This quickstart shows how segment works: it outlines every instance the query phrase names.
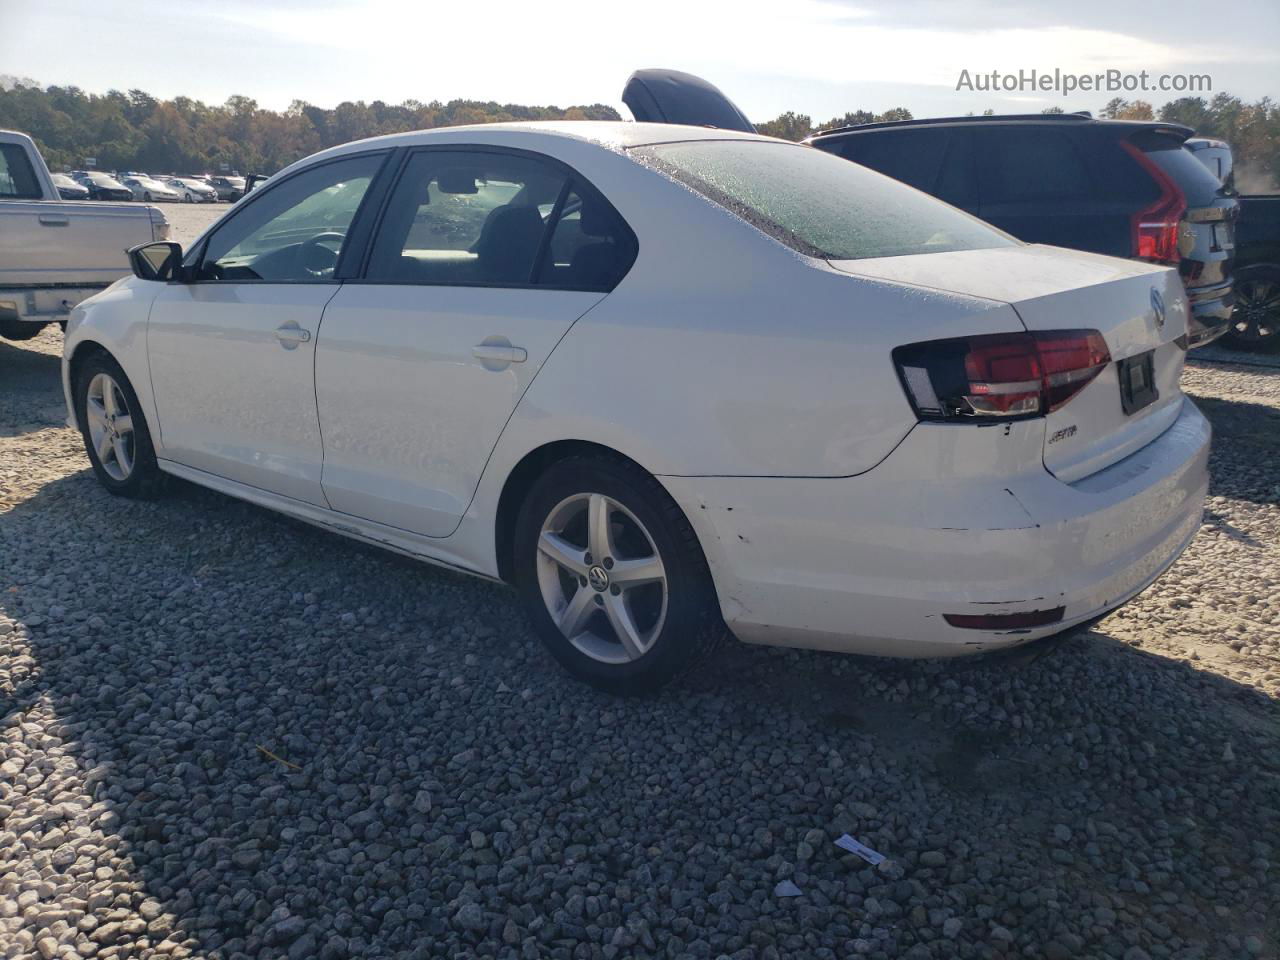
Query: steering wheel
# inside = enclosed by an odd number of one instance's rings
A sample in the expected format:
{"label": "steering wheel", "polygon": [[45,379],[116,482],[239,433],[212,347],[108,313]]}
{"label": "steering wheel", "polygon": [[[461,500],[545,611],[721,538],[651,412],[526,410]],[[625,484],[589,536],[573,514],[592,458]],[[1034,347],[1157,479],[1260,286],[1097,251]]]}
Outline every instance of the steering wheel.
{"label": "steering wheel", "polygon": [[[302,242],[298,249],[297,257],[302,270],[311,277],[319,279],[326,279],[331,276],[336,267],[342,245],[345,241],[345,233],[333,231],[327,231],[314,236]],[[325,244],[330,242],[336,243],[337,250]]]}

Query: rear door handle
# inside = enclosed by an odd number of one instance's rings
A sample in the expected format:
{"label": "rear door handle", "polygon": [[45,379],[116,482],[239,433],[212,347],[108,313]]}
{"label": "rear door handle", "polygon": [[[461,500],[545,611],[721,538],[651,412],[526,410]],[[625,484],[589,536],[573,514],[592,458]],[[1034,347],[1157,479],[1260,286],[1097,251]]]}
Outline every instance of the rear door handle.
{"label": "rear door handle", "polygon": [[275,332],[276,338],[285,349],[294,349],[301,343],[309,341],[311,337],[311,332],[301,327],[295,322],[291,321],[277,328]]}
{"label": "rear door handle", "polygon": [[69,219],[66,215],[44,214],[40,214],[38,220],[41,225],[48,226],[69,226]]}
{"label": "rear door handle", "polygon": [[473,347],[472,353],[474,358],[487,362],[504,364],[521,363],[527,361],[527,352],[524,348],[503,344],[482,343]]}

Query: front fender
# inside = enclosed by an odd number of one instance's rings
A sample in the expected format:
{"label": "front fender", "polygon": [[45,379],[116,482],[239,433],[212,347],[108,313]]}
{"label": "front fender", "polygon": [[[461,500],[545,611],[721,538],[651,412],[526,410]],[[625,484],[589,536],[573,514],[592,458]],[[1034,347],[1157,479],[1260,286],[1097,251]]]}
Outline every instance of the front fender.
{"label": "front fender", "polygon": [[62,370],[63,388],[68,410],[68,426],[77,427],[71,379],[71,364],[80,349],[93,345],[106,351],[120,364],[134,389],[151,430],[153,442],[158,453],[163,449],[151,386],[146,345],[147,322],[152,304],[162,285],[128,276],[77,306],[70,315],[64,339]]}

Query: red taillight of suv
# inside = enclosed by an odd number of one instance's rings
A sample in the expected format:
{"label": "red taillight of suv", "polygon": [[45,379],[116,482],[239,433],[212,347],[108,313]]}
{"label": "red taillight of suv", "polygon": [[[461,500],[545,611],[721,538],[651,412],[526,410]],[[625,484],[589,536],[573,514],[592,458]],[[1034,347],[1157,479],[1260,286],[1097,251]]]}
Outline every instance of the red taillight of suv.
{"label": "red taillight of suv", "polygon": [[1149,206],[1132,215],[1131,225],[1133,257],[1161,264],[1177,265],[1181,257],[1178,243],[1180,223],[1188,208],[1183,192],[1169,176],[1147,157],[1141,148],[1123,140],[1121,145],[1156,183],[1160,189],[1160,196]]}
{"label": "red taillight of suv", "polygon": [[1067,403],[1110,363],[1109,349],[1099,331],[1083,329],[987,335],[922,342],[896,348],[892,355],[905,389],[915,411],[922,420],[957,421],[992,418],[1025,418],[1045,415]]}

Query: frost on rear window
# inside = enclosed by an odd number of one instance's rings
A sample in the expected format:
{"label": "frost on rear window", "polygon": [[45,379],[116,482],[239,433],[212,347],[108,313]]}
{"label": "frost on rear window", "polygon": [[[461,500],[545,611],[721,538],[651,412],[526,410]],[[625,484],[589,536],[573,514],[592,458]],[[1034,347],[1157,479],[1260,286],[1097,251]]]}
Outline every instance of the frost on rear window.
{"label": "frost on rear window", "polygon": [[805,255],[834,260],[859,259],[1008,246],[1018,242],[987,224],[924,193],[854,163],[813,148],[765,141],[710,140],[653,145],[632,150],[633,156],[702,194],[781,242]]}

